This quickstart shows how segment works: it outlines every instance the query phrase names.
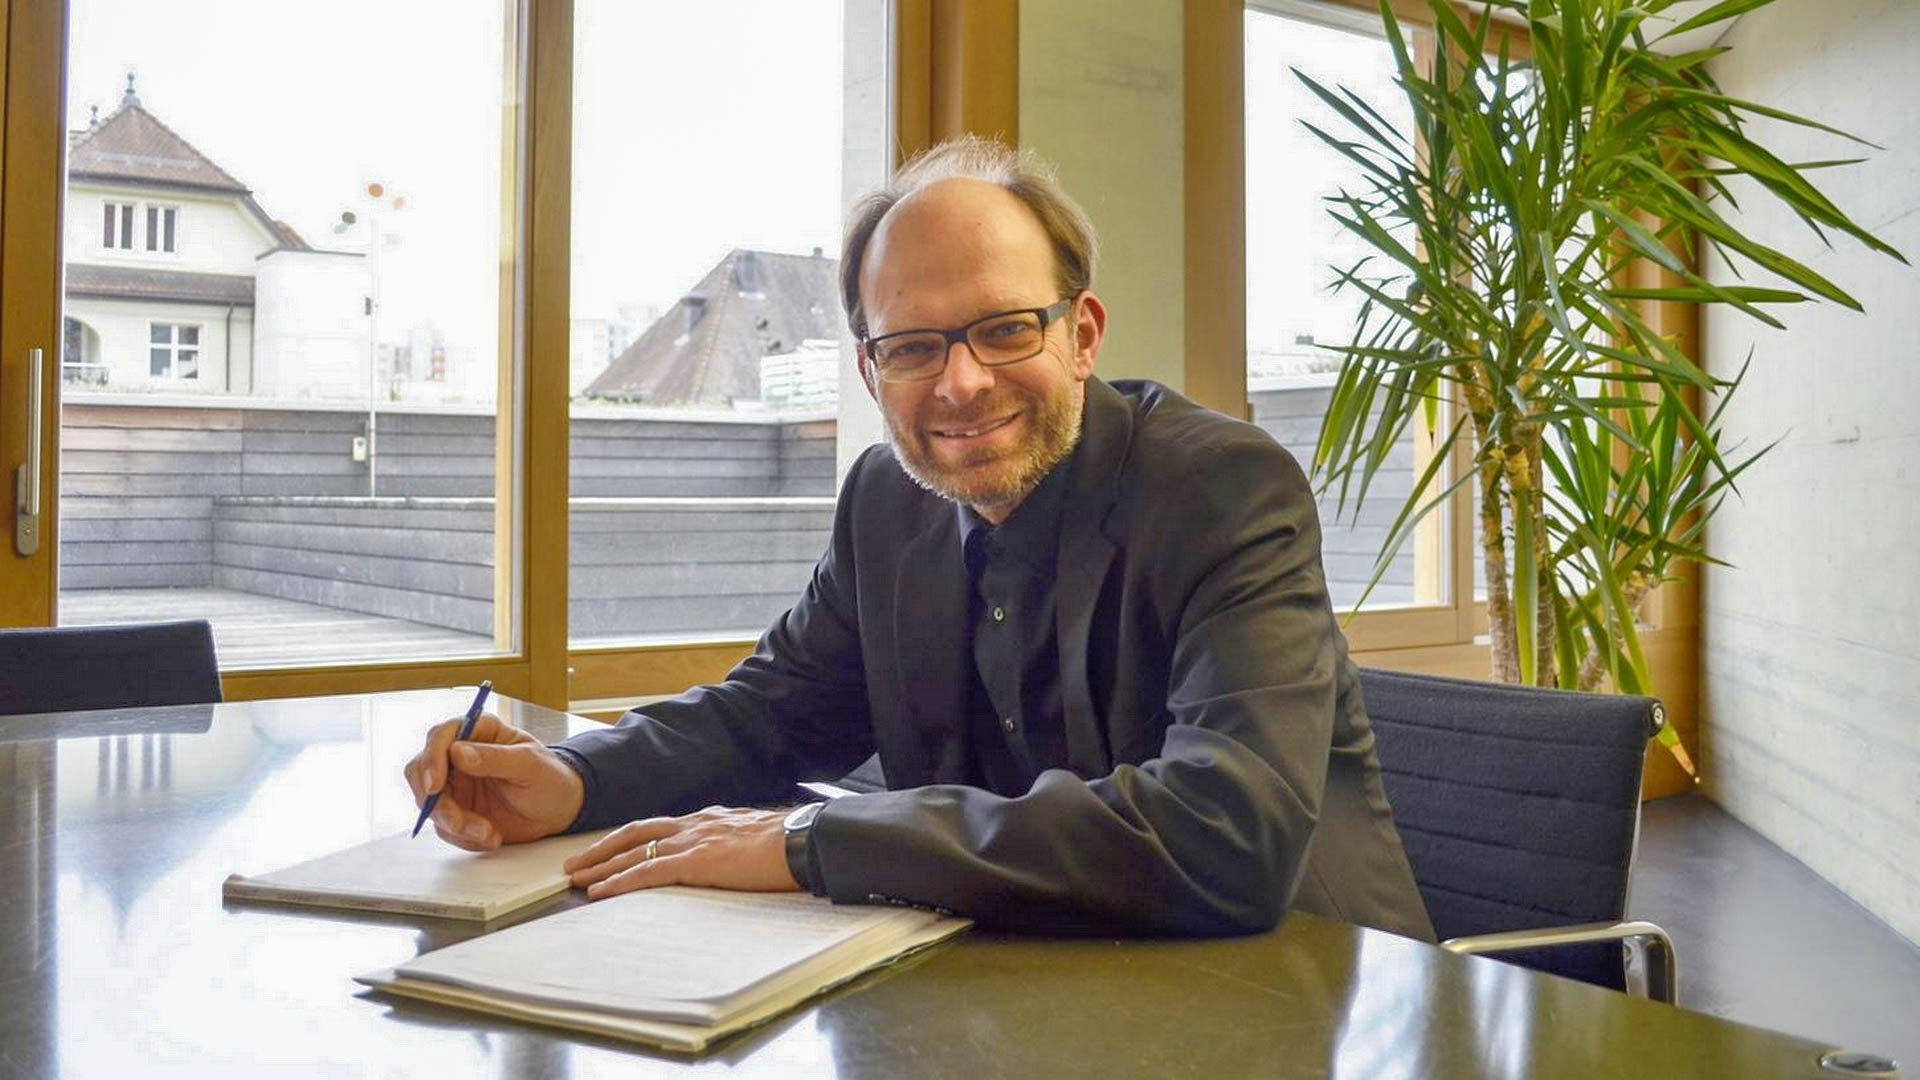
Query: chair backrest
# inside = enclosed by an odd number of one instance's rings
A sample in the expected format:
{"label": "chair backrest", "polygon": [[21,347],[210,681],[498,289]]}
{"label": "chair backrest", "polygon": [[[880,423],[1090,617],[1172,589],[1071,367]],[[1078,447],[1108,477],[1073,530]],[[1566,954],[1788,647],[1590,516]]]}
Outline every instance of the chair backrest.
{"label": "chair backrest", "polygon": [[[1662,723],[1661,705],[1652,698],[1568,692],[1362,668],[1360,681],[1387,793],[1418,886],[1439,938],[1617,920],[1623,916],[1639,816],[1641,780],[1647,741]],[[1617,989],[1624,986],[1623,950],[1615,943],[1502,955],[1502,959]]]}
{"label": "chair backrest", "polygon": [[219,702],[222,696],[211,629],[205,620],[145,624],[0,630],[0,715]]}

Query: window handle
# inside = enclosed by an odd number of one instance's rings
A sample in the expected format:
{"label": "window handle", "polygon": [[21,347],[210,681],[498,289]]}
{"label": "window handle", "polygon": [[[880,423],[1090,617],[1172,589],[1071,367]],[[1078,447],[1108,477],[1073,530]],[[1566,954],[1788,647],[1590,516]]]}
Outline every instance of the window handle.
{"label": "window handle", "polygon": [[25,463],[18,467],[16,475],[16,516],[15,547],[21,556],[33,556],[39,548],[40,484],[40,458],[42,437],[43,349],[33,347],[28,354],[27,436]]}

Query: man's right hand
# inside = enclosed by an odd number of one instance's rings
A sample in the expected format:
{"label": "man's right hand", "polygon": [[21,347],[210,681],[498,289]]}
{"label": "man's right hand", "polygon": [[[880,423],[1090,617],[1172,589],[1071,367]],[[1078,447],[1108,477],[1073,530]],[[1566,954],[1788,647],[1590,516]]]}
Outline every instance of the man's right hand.
{"label": "man's right hand", "polygon": [[576,818],[584,802],[584,784],[579,775],[553,751],[526,732],[506,724],[490,713],[481,715],[469,740],[455,742],[464,717],[452,717],[429,730],[425,747],[404,768],[417,807],[436,791],[443,791],[431,819],[439,836],[449,843],[473,851],[493,850],[505,843],[527,842],[561,832]]}

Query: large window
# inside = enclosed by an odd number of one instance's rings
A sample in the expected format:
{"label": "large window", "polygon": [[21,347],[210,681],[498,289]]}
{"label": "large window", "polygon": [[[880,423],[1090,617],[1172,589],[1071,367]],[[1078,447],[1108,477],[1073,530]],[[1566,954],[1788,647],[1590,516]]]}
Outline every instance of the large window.
{"label": "large window", "polygon": [[508,0],[338,0],[325,4],[272,4],[273,18],[240,17],[225,0],[71,0],[65,112],[77,122],[67,141],[58,619],[67,624],[210,617],[226,668],[493,655],[515,648],[511,603],[512,532],[496,528],[500,496],[514,491],[498,470],[502,374],[511,359],[515,311],[503,307],[501,267],[514,231],[515,149],[503,117],[515,102],[520,22]]}
{"label": "large window", "polygon": [[825,548],[834,494],[840,375],[852,360],[837,291],[837,249],[846,193],[876,184],[886,169],[884,126],[885,4],[840,0],[728,0],[692,5],[633,4],[624,0],[574,0],[569,631],[575,646],[752,638],[797,597]]}
{"label": "large window", "polygon": [[[1394,59],[1378,28],[1378,17],[1335,6],[1271,0],[1245,13],[1247,298],[1247,384],[1251,416],[1309,467],[1340,361],[1339,346],[1350,342],[1362,300],[1356,289],[1336,287],[1340,272],[1351,268],[1371,250],[1328,215],[1327,196],[1364,191],[1365,174],[1305,127],[1306,121],[1337,134],[1341,121],[1295,76],[1296,69],[1326,86],[1350,89],[1411,138],[1411,117],[1403,95],[1394,84]],[[1408,430],[1360,504],[1356,505],[1357,483],[1343,504],[1338,486],[1322,494],[1323,556],[1335,609],[1397,607],[1445,603],[1450,595],[1443,514],[1435,514],[1391,560],[1369,592],[1381,546],[1424,464],[1421,432]]]}

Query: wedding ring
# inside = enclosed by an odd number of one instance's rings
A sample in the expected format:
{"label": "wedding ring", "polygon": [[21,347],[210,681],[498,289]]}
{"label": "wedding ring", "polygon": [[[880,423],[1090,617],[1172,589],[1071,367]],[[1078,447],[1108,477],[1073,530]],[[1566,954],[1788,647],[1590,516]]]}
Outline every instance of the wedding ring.
{"label": "wedding ring", "polygon": [[643,861],[650,861],[654,859],[657,853],[658,839],[648,841],[644,849]]}

